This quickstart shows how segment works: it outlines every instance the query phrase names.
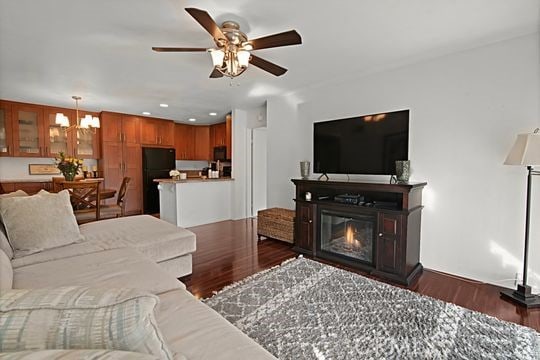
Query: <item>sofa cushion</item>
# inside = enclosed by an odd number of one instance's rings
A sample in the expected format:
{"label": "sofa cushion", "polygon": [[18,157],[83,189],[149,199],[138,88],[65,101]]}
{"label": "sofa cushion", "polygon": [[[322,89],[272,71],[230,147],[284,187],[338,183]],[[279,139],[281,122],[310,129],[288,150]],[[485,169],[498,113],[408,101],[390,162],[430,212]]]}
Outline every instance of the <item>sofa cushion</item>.
{"label": "sofa cushion", "polygon": [[70,286],[95,286],[106,288],[131,287],[157,294],[171,290],[186,287],[180,282],[154,262],[142,254],[131,248],[122,248],[103,251],[20,267],[14,269],[13,287],[17,289],[24,288],[36,288]]}
{"label": "sofa cushion", "polygon": [[38,252],[44,249],[52,248],[76,242],[82,239],[71,205],[68,191],[64,190],[56,194],[51,194],[44,191],[32,196],[4,198],[0,203],[0,213],[6,229],[9,241],[14,250],[14,258]]}
{"label": "sofa cushion", "polygon": [[194,252],[196,249],[196,236],[192,232],[151,216],[147,215],[140,215],[106,220],[84,224],[80,226],[81,232],[88,242],[98,242],[102,244],[108,243],[111,247],[116,247],[121,243],[134,248],[146,255],[156,262],[159,262]]}
{"label": "sofa cushion", "polygon": [[[153,355],[126,351],[110,350],[85,349],[83,350],[52,350],[26,351],[6,353],[0,353],[0,360],[83,360],[159,360],[159,358]],[[178,358],[175,355],[175,360]]]}
{"label": "sofa cushion", "polygon": [[[14,258],[13,257],[13,251],[11,246],[8,241],[6,231],[2,221],[0,222],[0,250],[3,250],[10,259]],[[0,194],[0,202],[6,198],[15,197],[28,196],[28,194],[22,190],[17,190],[17,191],[5,194]],[[1,214],[0,219],[1,220]]]}
{"label": "sofa cushion", "polygon": [[13,271],[10,260],[4,251],[0,250],[0,293],[1,295],[4,291],[12,289],[13,283]]}
{"label": "sofa cushion", "polygon": [[160,358],[172,360],[172,356],[158,327],[154,315],[154,310],[160,302],[155,295],[131,289],[104,289],[80,287],[64,287],[51,289],[11,290],[0,296],[0,323],[2,330],[2,337],[0,337],[0,348],[3,352],[29,350],[62,349],[109,349],[130,351],[151,354]]}
{"label": "sofa cushion", "polygon": [[275,357],[209,307],[184,290],[176,290],[159,295],[161,302],[156,314],[156,318],[159,326],[171,351],[183,353],[188,359],[215,359],[226,360],[249,359],[276,359]]}

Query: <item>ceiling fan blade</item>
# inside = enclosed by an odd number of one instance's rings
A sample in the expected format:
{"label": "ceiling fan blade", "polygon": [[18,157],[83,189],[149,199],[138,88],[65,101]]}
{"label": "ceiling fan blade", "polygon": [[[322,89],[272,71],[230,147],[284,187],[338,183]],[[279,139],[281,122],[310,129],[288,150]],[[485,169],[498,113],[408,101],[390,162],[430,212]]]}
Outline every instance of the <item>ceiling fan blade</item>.
{"label": "ceiling fan blade", "polygon": [[223,75],[220,71],[215,68],[214,68],[212,72],[209,77],[210,78],[219,78],[223,77]]}
{"label": "ceiling fan blade", "polygon": [[152,51],[153,50],[157,52],[204,52],[208,50],[205,48],[198,48],[170,47],[152,47]]}
{"label": "ceiling fan blade", "polygon": [[288,31],[248,41],[252,46],[254,51],[255,50],[276,47],[287,46],[292,45],[301,44],[302,42],[301,36],[294,30]]}
{"label": "ceiling fan blade", "polygon": [[201,26],[207,30],[214,39],[219,40],[226,40],[226,36],[223,33],[220,28],[206,11],[195,8],[184,8]]}
{"label": "ceiling fan blade", "polygon": [[271,73],[276,76],[280,76],[287,72],[287,69],[277,65],[273,63],[251,54],[251,57],[249,61],[251,64],[264,70]]}

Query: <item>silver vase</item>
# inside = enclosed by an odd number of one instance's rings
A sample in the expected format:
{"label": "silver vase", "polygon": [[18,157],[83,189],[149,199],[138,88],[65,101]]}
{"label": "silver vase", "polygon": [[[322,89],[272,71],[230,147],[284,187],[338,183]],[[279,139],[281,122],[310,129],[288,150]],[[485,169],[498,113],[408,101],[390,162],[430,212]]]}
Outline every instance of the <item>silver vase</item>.
{"label": "silver vase", "polygon": [[408,182],[410,177],[410,162],[409,160],[406,160],[402,161],[397,161],[395,162],[396,168],[396,177],[398,182]]}
{"label": "silver vase", "polygon": [[302,179],[308,179],[310,175],[310,162],[308,161],[301,161],[300,164],[300,170]]}

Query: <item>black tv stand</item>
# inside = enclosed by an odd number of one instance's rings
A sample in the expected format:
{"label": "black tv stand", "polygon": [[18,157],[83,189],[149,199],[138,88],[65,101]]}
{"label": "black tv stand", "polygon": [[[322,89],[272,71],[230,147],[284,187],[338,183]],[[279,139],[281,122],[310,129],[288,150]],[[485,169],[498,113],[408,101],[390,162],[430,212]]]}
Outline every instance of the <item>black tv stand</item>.
{"label": "black tv stand", "polygon": [[[294,250],[319,258],[337,262],[354,267],[374,275],[400,284],[411,285],[422,272],[422,266],[419,260],[422,204],[422,190],[426,183],[406,183],[390,184],[385,181],[373,182],[333,181],[325,181],[293,179],[296,189],[296,206]],[[374,228],[373,235],[373,257],[366,262],[335,255],[329,255],[321,246],[321,238],[322,214],[330,212],[342,214],[346,217],[367,217],[373,219]],[[355,194],[364,199],[361,203],[356,204],[337,201],[335,197],[344,194]],[[311,200],[307,201],[305,196],[307,192],[311,193]]]}

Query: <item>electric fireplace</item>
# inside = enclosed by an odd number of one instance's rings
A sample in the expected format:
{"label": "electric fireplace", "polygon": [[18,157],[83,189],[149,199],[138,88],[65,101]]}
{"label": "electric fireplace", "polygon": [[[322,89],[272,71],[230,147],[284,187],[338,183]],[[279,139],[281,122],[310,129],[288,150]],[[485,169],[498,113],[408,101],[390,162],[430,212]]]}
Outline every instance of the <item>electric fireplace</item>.
{"label": "electric fireplace", "polygon": [[328,210],[322,209],[320,215],[320,234],[317,246],[318,256],[332,258],[334,257],[345,258],[350,261],[368,264],[373,264],[376,221],[376,216],[360,214],[350,214],[332,210]]}

